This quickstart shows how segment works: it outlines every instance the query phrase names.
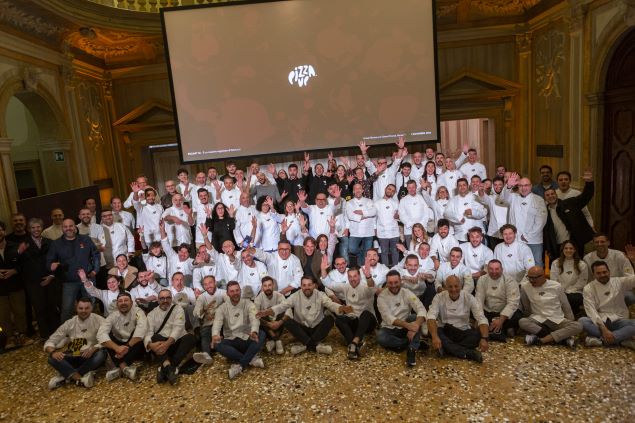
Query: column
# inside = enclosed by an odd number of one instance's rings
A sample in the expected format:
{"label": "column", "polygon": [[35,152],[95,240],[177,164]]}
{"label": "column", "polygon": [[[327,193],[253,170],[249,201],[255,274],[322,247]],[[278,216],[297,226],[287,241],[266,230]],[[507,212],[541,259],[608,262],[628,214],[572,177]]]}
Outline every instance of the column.
{"label": "column", "polygon": [[12,158],[10,157],[11,147],[13,140],[9,138],[0,138],[0,219],[9,225],[11,214],[17,211],[15,202],[19,199]]}
{"label": "column", "polygon": [[583,64],[584,48],[582,28],[587,5],[578,3],[571,2],[572,7],[570,13],[567,19],[569,26],[570,50],[569,91],[570,95],[569,108],[570,129],[569,138],[569,144],[565,150],[565,158],[568,157],[568,163],[563,159],[565,167],[574,175],[581,175],[583,168],[589,165],[589,149],[584,147],[582,138],[582,108]]}

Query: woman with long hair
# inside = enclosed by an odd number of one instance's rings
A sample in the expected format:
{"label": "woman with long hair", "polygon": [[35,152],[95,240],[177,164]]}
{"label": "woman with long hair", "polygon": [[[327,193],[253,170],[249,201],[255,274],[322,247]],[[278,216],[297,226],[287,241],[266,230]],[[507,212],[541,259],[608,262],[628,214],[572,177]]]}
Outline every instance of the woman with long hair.
{"label": "woman with long hair", "polygon": [[578,314],[583,303],[583,289],[587,282],[588,274],[588,268],[586,263],[580,258],[575,245],[572,241],[566,240],[561,245],[559,258],[552,262],[550,270],[550,279],[558,282],[562,285],[570,305],[574,314]]}
{"label": "woman with long hair", "polygon": [[214,206],[210,217],[209,215],[205,223],[212,235],[212,241],[215,251],[222,251],[222,246],[224,241],[229,240],[236,245],[236,244],[233,232],[235,228],[235,221],[234,216],[236,211],[233,205],[228,208],[221,201]]}
{"label": "woman with long hair", "polygon": [[280,227],[279,225],[282,221],[282,217],[274,210],[273,199],[269,196],[261,196],[256,203],[256,210],[259,212],[257,218],[257,232],[259,235],[255,245],[259,246],[263,251],[270,252],[276,251],[277,249],[280,238]]}

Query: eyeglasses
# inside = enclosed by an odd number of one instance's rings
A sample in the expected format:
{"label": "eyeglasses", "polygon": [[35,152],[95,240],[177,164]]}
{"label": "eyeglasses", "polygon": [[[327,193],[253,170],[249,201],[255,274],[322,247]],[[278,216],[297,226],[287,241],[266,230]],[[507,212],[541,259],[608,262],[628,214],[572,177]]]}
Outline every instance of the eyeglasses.
{"label": "eyeglasses", "polygon": [[528,279],[533,280],[538,279],[542,277],[542,275],[533,276],[529,275],[527,275],[527,277]]}
{"label": "eyeglasses", "polygon": [[290,248],[278,248],[278,251],[290,251]]}
{"label": "eyeglasses", "polygon": [[159,297],[158,300],[161,301],[166,301],[171,300],[171,297]]}

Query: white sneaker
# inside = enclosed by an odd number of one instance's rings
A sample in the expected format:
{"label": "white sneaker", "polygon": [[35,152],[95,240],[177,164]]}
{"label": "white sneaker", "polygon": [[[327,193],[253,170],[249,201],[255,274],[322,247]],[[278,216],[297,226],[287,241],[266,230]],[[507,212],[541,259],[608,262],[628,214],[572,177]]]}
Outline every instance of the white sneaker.
{"label": "white sneaker", "polygon": [[573,337],[568,337],[565,342],[568,347],[574,350],[576,349],[576,339]]}
{"label": "white sneaker", "polygon": [[588,347],[599,347],[603,346],[603,343],[599,338],[588,336],[585,339],[585,346]]}
{"label": "white sneaker", "polygon": [[195,352],[192,357],[195,362],[201,364],[210,364],[213,362],[213,358],[206,352]]}
{"label": "white sneaker", "polygon": [[122,373],[120,368],[118,366],[117,368],[107,371],[105,377],[108,382],[110,382],[120,377]]}
{"label": "white sneaker", "polygon": [[283,355],[285,351],[284,350],[283,344],[281,340],[277,340],[276,342],[275,340],[275,349],[277,354],[279,355]]}
{"label": "white sneaker", "polygon": [[304,345],[298,344],[296,345],[292,345],[290,349],[290,351],[292,355],[296,355],[306,351],[307,347]]}
{"label": "white sneaker", "polygon": [[621,342],[620,345],[627,348],[634,350],[635,350],[635,340],[631,339],[627,339],[627,340]]}
{"label": "white sneaker", "polygon": [[128,366],[123,369],[123,375],[127,378],[132,381],[136,380],[137,372],[137,367],[135,366]]}
{"label": "white sneaker", "polygon": [[332,348],[330,345],[319,343],[316,347],[316,352],[320,354],[324,354],[328,355],[332,354]]}
{"label": "white sneaker", "polygon": [[91,371],[82,376],[80,380],[84,387],[88,388],[92,388],[95,384],[94,377],[94,373],[95,372]]}
{"label": "white sneaker", "polygon": [[51,390],[57,389],[65,383],[65,378],[62,376],[58,374],[50,379],[48,384],[48,388]]}
{"label": "white sneaker", "polygon": [[267,340],[265,346],[267,352],[270,353],[274,350],[275,346],[275,341],[271,340]]}
{"label": "white sneaker", "polygon": [[230,366],[229,373],[229,379],[233,379],[235,378],[242,373],[242,366],[241,368],[240,364],[233,364]]}
{"label": "white sneaker", "polygon": [[265,366],[263,360],[257,355],[253,357],[249,364],[251,365],[249,366],[260,368],[264,368]]}

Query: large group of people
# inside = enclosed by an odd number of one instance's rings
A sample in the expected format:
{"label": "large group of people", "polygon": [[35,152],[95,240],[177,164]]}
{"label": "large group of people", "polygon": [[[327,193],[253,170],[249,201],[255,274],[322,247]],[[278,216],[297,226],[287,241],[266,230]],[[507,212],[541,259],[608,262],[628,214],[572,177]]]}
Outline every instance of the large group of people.
{"label": "large group of people", "polygon": [[278,170],[273,163],[262,169],[256,161],[244,171],[228,160],[222,175],[214,166],[191,177],[186,169],[178,169],[177,180],[167,180],[161,193],[142,175],[132,182],[128,197],[115,197],[98,213],[97,200],[89,197],[75,210],[51,210],[52,225],[46,228],[40,218],[14,214],[11,234],[0,221],[0,323],[9,349],[33,343],[36,326],[56,375],[48,382],[51,390],[67,382],[92,387],[97,369],[106,365],[106,379],[137,378],[138,361],[156,362],[156,382],[174,384],[186,366],[210,364],[218,354],[229,360],[228,377],[235,378],[251,367],[263,367],[262,350],[271,354],[332,353],[334,348],[325,341],[334,325],[342,336],[348,360],[361,359],[369,335],[387,350],[405,351],[407,367],[416,365],[418,350],[429,349],[439,354],[481,362],[490,341],[504,342],[523,333],[526,345],[561,344],[574,348],[580,339],[587,347],[621,345],[635,350],[635,320],[629,319],[628,305],[635,303],[634,247],[628,245],[624,252],[611,249],[608,236],[598,231],[586,206],[595,193],[592,171],[584,171],[582,192],[571,187],[571,174],[542,166],[538,183],[500,166],[490,178],[475,149],[466,147],[454,158],[430,148],[410,153],[401,137],[391,158],[369,156],[370,146],[361,141],[355,161],[329,155],[325,163],[313,162],[306,152],[303,163]]}

